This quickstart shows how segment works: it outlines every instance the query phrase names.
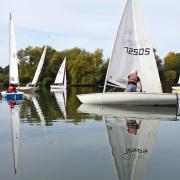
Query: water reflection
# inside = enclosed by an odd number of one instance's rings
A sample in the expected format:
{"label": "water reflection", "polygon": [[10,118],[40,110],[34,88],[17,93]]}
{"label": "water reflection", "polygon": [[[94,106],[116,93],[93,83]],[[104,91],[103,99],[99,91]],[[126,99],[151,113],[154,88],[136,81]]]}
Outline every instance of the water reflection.
{"label": "water reflection", "polygon": [[142,180],[143,178],[144,172],[148,162],[148,160],[152,151],[159,125],[159,121],[143,121],[139,120],[135,121],[128,118],[122,119],[117,118],[111,121],[107,119],[106,120],[107,129],[109,137],[109,141],[112,148],[112,154],[114,159],[118,174],[119,180]]}
{"label": "water reflection", "polygon": [[9,101],[10,110],[11,116],[11,122],[12,138],[12,147],[13,157],[14,171],[15,175],[17,172],[18,166],[18,162],[19,146],[19,142],[20,126],[20,120],[19,116],[20,108],[20,104],[16,103],[18,102],[13,101]]}
{"label": "water reflection", "polygon": [[151,106],[130,106],[110,105],[99,105],[83,104],[79,106],[78,111],[79,112],[85,113],[94,114],[102,116],[119,117],[125,117],[133,119],[137,120],[135,119],[137,118],[143,120],[165,120],[172,121],[177,120],[177,107],[155,106],[149,107]]}
{"label": "water reflection", "polygon": [[41,126],[42,126],[44,130],[46,135],[47,135],[47,131],[45,118],[41,108],[37,99],[37,94],[33,93],[35,94],[24,94],[25,98],[31,101],[32,101],[38,115],[40,120],[41,120]]}
{"label": "water reflection", "polygon": [[51,92],[53,92],[57,103],[65,119],[66,120],[67,120],[66,109],[67,94],[67,90],[66,89],[58,90],[52,90],[51,88]]}
{"label": "water reflection", "polygon": [[160,124],[160,120],[170,121],[177,120],[177,108],[173,107],[154,107],[130,106],[108,105],[89,105],[83,104],[78,108],[78,112],[85,113],[94,114],[103,117],[106,123],[107,130],[109,138],[109,142],[111,146],[115,165],[116,167],[119,180],[140,180],[144,179],[144,175],[147,164],[151,154],[158,130]]}
{"label": "water reflection", "polygon": [[[171,122],[178,119],[176,117],[177,111],[175,107],[144,107],[87,105],[81,105],[75,96],[78,92],[78,88],[72,88],[67,91],[67,95],[61,92],[51,93],[46,89],[41,89],[39,94],[30,95],[26,95],[23,101],[19,103],[17,102],[0,103],[1,114],[0,119],[1,126],[0,133],[0,150],[2,167],[0,170],[0,175],[1,179],[15,180],[32,179],[59,179],[70,180],[76,177],[80,180],[89,179],[118,180],[142,180],[144,175],[144,179],[157,179],[152,176],[161,176],[164,169],[172,174],[177,173],[179,178],[178,164],[179,164],[177,157],[179,151],[178,138],[180,130],[177,122]],[[166,162],[168,157],[172,157],[168,159],[169,167]],[[20,122],[21,124],[21,137],[20,134]],[[44,136],[47,132],[48,128],[48,136]],[[159,167],[156,173],[158,162]],[[175,164],[170,171],[172,164]],[[156,146],[153,146],[156,141]],[[161,120],[161,126],[159,126]],[[10,132],[12,133],[12,139]]]}

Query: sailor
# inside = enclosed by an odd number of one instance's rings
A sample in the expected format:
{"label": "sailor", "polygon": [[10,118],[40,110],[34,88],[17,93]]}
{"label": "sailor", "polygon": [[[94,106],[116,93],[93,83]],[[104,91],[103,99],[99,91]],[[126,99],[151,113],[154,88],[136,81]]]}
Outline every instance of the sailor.
{"label": "sailor", "polygon": [[136,135],[137,134],[137,130],[140,128],[141,120],[137,123],[137,121],[135,120],[126,120],[127,131],[131,134]]}
{"label": "sailor", "polygon": [[14,87],[10,84],[7,91],[9,93],[13,93],[14,91]]}
{"label": "sailor", "polygon": [[141,81],[138,75],[138,71],[137,70],[133,70],[135,71],[131,71],[133,72],[129,74],[128,79],[126,83],[126,90],[124,91],[129,92],[136,92],[137,88],[137,84],[138,84],[140,88],[140,92],[142,92],[142,86]]}
{"label": "sailor", "polygon": [[14,86],[10,84],[7,91],[8,93],[12,93],[16,92],[16,90],[15,86]]}
{"label": "sailor", "polygon": [[31,87],[32,86],[32,82],[28,82],[30,83],[27,83],[26,87]]}

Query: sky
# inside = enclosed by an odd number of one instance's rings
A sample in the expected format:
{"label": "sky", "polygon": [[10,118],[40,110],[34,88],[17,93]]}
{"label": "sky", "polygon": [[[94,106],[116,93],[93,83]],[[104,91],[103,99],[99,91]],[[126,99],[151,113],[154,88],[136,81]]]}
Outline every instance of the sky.
{"label": "sky", "polygon": [[[76,47],[82,48],[93,53],[98,48],[103,49],[104,58],[107,58],[111,56],[113,45],[122,14],[125,6],[126,0],[0,0],[0,66],[4,67],[4,66],[8,65],[9,60],[8,49],[9,45],[8,44],[9,13],[11,11],[15,29],[17,50],[30,46],[34,47],[38,46],[39,47],[43,46],[47,40],[49,45],[59,51]],[[138,0],[145,19],[145,23],[151,36],[153,47],[156,48],[158,54],[162,59],[171,51],[176,52],[180,52],[179,46],[180,34],[180,0]]]}

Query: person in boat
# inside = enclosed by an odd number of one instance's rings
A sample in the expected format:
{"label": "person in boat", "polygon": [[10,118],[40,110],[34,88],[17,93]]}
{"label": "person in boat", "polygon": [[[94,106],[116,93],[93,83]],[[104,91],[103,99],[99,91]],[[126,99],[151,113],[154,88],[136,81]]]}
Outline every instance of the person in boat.
{"label": "person in boat", "polygon": [[16,89],[15,86],[10,84],[7,91],[9,93],[16,93]]}
{"label": "person in boat", "polygon": [[135,120],[126,120],[127,131],[131,134],[136,135],[137,134],[137,130],[140,128],[141,120],[137,123],[137,121]]}
{"label": "person in boat", "polygon": [[129,74],[128,79],[126,83],[126,87],[125,91],[128,92],[136,92],[137,90],[137,84],[138,84],[140,88],[140,92],[142,92],[142,86],[141,81],[138,75],[138,71],[137,70],[133,70],[135,71],[131,71],[133,72]]}
{"label": "person in boat", "polygon": [[32,86],[32,82],[28,82],[30,83],[26,83],[28,84],[25,86],[30,87]]}

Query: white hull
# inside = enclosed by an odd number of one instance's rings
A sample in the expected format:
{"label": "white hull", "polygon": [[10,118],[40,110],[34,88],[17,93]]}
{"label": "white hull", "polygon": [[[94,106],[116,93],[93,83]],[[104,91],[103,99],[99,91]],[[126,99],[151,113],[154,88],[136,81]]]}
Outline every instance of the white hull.
{"label": "white hull", "polygon": [[172,86],[172,90],[179,91],[180,91],[180,86]]}
{"label": "white hull", "polygon": [[99,93],[85,94],[77,95],[77,96],[82,103],[87,104],[112,104],[131,105],[178,105],[178,101],[177,94],[163,93],[151,93],[133,92],[107,92],[105,93]]}
{"label": "white hull", "polygon": [[113,117],[130,118],[131,120],[135,119],[148,120],[165,120],[172,121],[177,120],[177,107],[171,106],[172,107],[160,106],[156,106],[152,107],[146,106],[132,106],[112,105],[103,105],[85,104],[81,104],[77,110],[78,112],[83,113],[93,114],[101,116],[109,117]]}
{"label": "white hull", "polygon": [[51,87],[50,85],[51,89],[65,89],[67,87],[63,85],[51,85]]}
{"label": "white hull", "polygon": [[24,86],[20,87],[20,86],[16,88],[19,92],[20,91],[28,93],[33,93],[38,90],[38,87],[25,87],[27,86],[22,87]]}

